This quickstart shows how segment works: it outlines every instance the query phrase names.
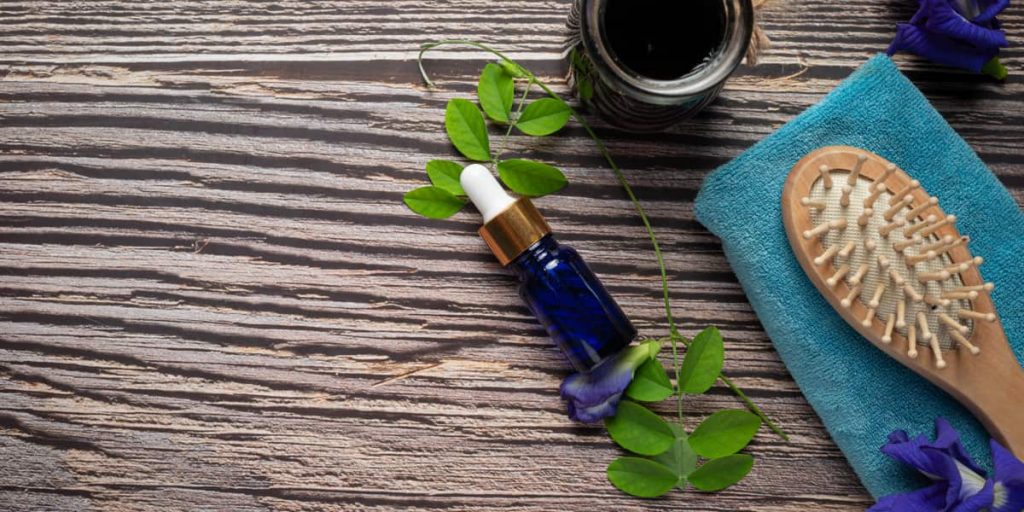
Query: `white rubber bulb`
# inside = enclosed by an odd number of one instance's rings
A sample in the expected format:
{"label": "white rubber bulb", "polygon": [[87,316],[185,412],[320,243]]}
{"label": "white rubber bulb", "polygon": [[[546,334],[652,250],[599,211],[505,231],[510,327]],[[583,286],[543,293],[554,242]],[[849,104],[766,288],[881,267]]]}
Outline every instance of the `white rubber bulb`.
{"label": "white rubber bulb", "polygon": [[482,216],[485,224],[514,203],[515,199],[508,195],[489,170],[480,164],[471,164],[461,171],[460,182],[462,187]]}

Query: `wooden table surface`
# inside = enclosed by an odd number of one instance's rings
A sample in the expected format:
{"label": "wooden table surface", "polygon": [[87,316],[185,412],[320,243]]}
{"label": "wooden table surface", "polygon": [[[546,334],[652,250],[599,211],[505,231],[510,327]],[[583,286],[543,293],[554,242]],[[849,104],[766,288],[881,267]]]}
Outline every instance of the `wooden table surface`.
{"label": "wooden table surface", "polygon": [[[687,334],[713,323],[727,336],[727,371],[793,438],[788,444],[764,430],[749,449],[758,459],[750,477],[722,494],[679,493],[651,502],[625,497],[607,483],[603,469],[619,453],[600,427],[571,424],[556,390],[568,369],[516,295],[514,282],[485,250],[472,210],[445,222],[419,218],[401,204],[402,193],[425,182],[424,163],[456,155],[441,129],[446,100],[473,95],[482,55],[460,49],[437,54],[427,63],[440,88],[425,90],[413,62],[418,44],[443,37],[475,38],[505,49],[564,93],[560,52],[568,1],[288,1],[111,0],[103,2],[0,1],[0,469],[0,508],[7,510],[682,510],[863,510],[871,501],[777,357],[722,254],[719,241],[693,219],[692,203],[703,177],[817,101],[872,54],[885,49],[897,21],[908,19],[916,2],[902,0],[778,0],[764,7],[762,23],[774,44],[757,67],[743,67],[704,115],[660,135],[631,135],[597,124],[653,218],[667,256],[677,316]],[[572,182],[562,193],[536,201],[564,241],[579,248],[645,336],[665,334],[656,266],[648,241],[629,203],[581,128],[542,140],[515,136],[510,151],[559,165]],[[901,66],[1013,192],[1024,203],[1024,27],[1024,6],[1018,1],[1002,17],[1014,46],[1003,54],[1012,78],[1002,85],[901,58]],[[726,390],[689,401],[689,420],[738,403]]]}

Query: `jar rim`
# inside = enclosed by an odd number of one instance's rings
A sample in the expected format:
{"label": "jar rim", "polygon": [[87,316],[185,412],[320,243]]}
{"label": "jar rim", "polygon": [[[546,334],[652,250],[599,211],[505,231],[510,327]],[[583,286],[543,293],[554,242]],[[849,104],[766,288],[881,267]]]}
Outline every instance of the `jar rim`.
{"label": "jar rim", "polygon": [[623,93],[648,103],[662,105],[673,105],[682,103],[693,97],[714,89],[727,79],[739,65],[746,53],[753,30],[753,6],[751,0],[721,0],[727,9],[725,33],[719,49],[715,51],[710,62],[677,78],[665,80],[643,76],[621,64],[609,47],[604,31],[604,12],[609,0],[583,0],[583,6],[580,27],[584,48],[601,79]]}

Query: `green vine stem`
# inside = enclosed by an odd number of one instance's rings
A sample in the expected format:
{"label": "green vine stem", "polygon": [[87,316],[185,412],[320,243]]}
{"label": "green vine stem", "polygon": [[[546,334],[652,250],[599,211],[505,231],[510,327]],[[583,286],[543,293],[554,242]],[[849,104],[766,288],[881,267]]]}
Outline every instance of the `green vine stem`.
{"label": "green vine stem", "polygon": [[[679,333],[672,314],[668,277],[664,258],[649,218],[621,170],[612,157],[608,149],[593,129],[580,114],[534,75],[503,53],[479,42],[464,40],[453,39],[438,41],[421,45],[417,60],[418,68],[426,86],[431,88],[435,86],[423,67],[424,53],[440,46],[470,46],[489,53],[503,60],[520,72],[528,79],[530,84],[535,84],[552,98],[565,104],[577,122],[594,142],[600,153],[612,170],[617,180],[624,189],[646,230],[654,251],[659,268],[666,321],[669,327],[672,358],[677,384],[680,379],[681,366],[679,360],[677,341],[689,346],[689,341]],[[757,415],[778,435],[788,442],[789,437],[773,422],[729,379],[720,373],[719,378],[744,404],[747,408]],[[679,390],[676,410],[681,425],[683,421],[683,393]]]}

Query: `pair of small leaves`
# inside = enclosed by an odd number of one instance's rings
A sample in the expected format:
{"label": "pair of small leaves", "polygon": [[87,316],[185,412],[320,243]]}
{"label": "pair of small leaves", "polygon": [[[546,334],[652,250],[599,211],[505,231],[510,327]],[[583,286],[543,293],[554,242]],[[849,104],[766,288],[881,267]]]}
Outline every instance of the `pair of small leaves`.
{"label": "pair of small leaves", "polygon": [[[511,114],[514,98],[514,77],[522,77],[521,69],[505,60],[498,64],[489,63],[485,66],[478,83],[478,96],[481,106],[488,117],[497,122],[506,124],[512,121]],[[571,116],[571,110],[565,102],[554,98],[542,98],[528,104],[515,121],[515,127],[527,135],[540,136],[549,135],[564,127]]]}
{"label": "pair of small leaves", "polygon": [[[499,123],[513,123],[515,127],[525,134],[535,136],[545,136],[556,132],[566,125],[572,113],[568,105],[562,100],[549,97],[539,99],[527,104],[517,118],[513,120],[511,112],[514,100],[514,83],[512,78],[502,67],[489,63],[485,68],[478,83],[478,95],[481,105],[488,116]],[[455,148],[468,159],[476,161],[487,161],[491,159],[489,138],[483,114],[471,101],[456,98],[449,101],[446,107],[445,122],[446,131]]]}
{"label": "pair of small leaves", "polygon": [[420,187],[404,194],[403,200],[408,207],[417,213],[429,218],[441,219],[449,217],[459,211],[467,202],[459,180],[463,167],[456,162],[445,160],[432,160],[426,164],[426,170],[432,186]]}
{"label": "pair of small leaves", "polygon": [[[652,456],[661,454],[668,450],[679,435],[672,426],[658,415],[638,403],[626,400],[620,403],[616,415],[605,421],[606,428],[614,441],[627,450],[638,454]],[[697,454],[710,459],[718,458],[735,453],[744,448],[751,441],[762,424],[759,417],[745,410],[734,409],[719,411],[706,418],[689,437],[690,445]]]}
{"label": "pair of small leaves", "polygon": [[[456,213],[466,204],[465,193],[460,183],[460,177],[463,167],[456,162],[445,160],[431,160],[425,168],[433,185],[415,189],[405,194],[404,201],[409,208],[422,215],[431,218],[446,218]],[[555,167],[539,162],[523,159],[511,159],[498,162],[497,167],[501,181],[513,191],[523,196],[541,196],[555,192],[566,186],[567,180],[562,172]]]}
{"label": "pair of small leaves", "polygon": [[[672,429],[675,435],[675,441],[667,451],[657,456],[653,457],[653,461],[670,470],[676,479],[672,485],[684,491],[688,483],[703,491],[717,491],[736,483],[746,475],[752,467],[753,459],[749,454],[731,454],[710,460],[698,467],[698,455],[708,457],[703,453],[699,453],[694,447],[693,435],[688,437],[680,425],[673,424]],[[672,488],[670,485],[664,492]]]}
{"label": "pair of small leaves", "polygon": [[732,454],[708,460],[698,467],[698,453],[692,447],[692,436],[687,438],[684,431],[678,425],[672,425],[674,439],[668,450],[652,458],[632,457],[621,457],[612,462],[607,469],[607,477],[614,486],[626,493],[638,497],[651,498],[661,496],[676,487],[684,491],[688,483],[700,490],[712,492],[724,489],[738,482],[748,474],[753,465],[753,457],[747,454]]}
{"label": "pair of small leaves", "polygon": [[[724,344],[718,329],[710,326],[696,336],[688,349],[680,371],[683,391],[688,394],[699,394],[708,390],[718,378],[724,361]],[[651,359],[638,368],[630,385],[626,391],[626,396],[634,400],[646,402],[654,402],[663,400],[674,394],[675,391],[663,366],[656,360]]]}

